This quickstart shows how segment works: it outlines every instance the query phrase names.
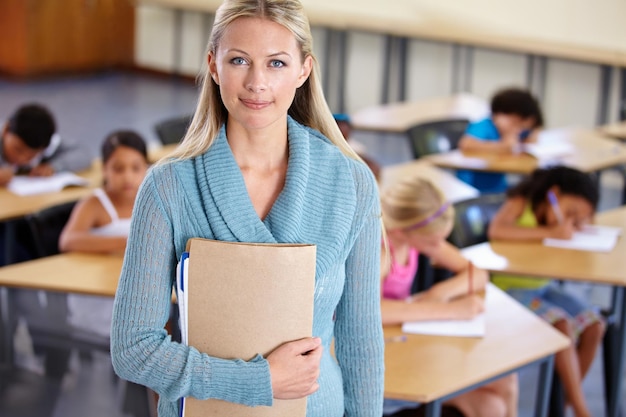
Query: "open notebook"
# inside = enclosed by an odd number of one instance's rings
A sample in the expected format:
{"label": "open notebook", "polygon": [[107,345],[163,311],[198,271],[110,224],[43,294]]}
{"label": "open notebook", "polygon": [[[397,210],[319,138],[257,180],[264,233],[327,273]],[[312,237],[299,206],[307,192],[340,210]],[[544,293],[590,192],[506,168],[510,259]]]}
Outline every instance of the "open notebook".
{"label": "open notebook", "polygon": [[90,183],[85,179],[71,172],[59,172],[47,177],[14,176],[8,185],[8,190],[18,195],[25,196],[45,193],[58,192],[69,186],[86,186]]}
{"label": "open notebook", "polygon": [[571,239],[562,239],[546,238],[543,242],[544,246],[548,246],[571,249],[600,252],[610,252],[615,246],[619,237],[622,233],[622,229],[617,227],[602,226],[596,225],[587,225],[581,230],[574,233]]}

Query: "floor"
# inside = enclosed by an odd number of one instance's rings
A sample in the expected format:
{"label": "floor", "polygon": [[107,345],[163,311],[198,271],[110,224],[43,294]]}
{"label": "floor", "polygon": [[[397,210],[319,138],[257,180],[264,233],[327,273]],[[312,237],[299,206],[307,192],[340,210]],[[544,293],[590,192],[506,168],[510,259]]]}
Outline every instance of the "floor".
{"label": "floor", "polygon": [[[41,80],[33,82],[18,82],[0,79],[0,119],[7,117],[14,108],[25,102],[35,101],[48,105],[55,113],[61,134],[67,140],[85,146],[91,157],[97,157],[100,141],[112,130],[122,128],[136,129],[151,145],[158,146],[153,127],[157,121],[193,112],[198,91],[192,83],[172,78],[113,72],[79,77]],[[109,356],[104,353],[94,353],[90,359],[74,354],[70,362],[70,371],[61,379],[42,378],[42,365],[30,347],[28,333],[20,325],[15,342],[19,362],[26,371],[0,379],[0,417],[124,417],[132,413],[122,411],[120,395],[120,381],[113,376]],[[358,133],[354,135],[382,165],[406,161],[411,157],[406,142],[392,134],[383,137]],[[604,404],[600,354],[584,383],[584,389],[594,416],[604,416]],[[536,369],[530,368],[520,374],[521,385],[519,411],[520,417],[533,416],[536,375]],[[620,205],[622,178],[618,173],[610,171],[603,175],[601,210]],[[601,305],[609,304],[609,288],[579,284],[572,285],[571,289]],[[129,407],[141,405],[143,397],[136,393]],[[147,417],[145,410],[133,413],[139,417]],[[626,395],[622,395],[622,408],[626,410]]]}

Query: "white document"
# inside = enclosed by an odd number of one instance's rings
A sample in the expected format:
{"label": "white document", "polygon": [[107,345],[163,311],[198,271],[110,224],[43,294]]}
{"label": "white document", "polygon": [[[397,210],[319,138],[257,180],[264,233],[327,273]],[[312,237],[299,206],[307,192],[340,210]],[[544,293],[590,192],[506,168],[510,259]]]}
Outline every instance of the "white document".
{"label": "white document", "polygon": [[571,239],[560,239],[548,238],[544,239],[543,244],[547,246],[588,251],[603,252],[609,252],[614,248],[621,233],[621,228],[604,226],[588,225],[580,231],[574,233]]}
{"label": "white document", "polygon": [[435,320],[429,321],[407,322],[403,323],[402,330],[403,333],[444,336],[467,337],[484,337],[486,328],[486,314],[482,313],[470,320]]}
{"label": "white document", "polygon": [[554,161],[561,157],[573,154],[575,150],[574,146],[570,143],[562,142],[542,141],[540,140],[536,143],[522,144],[522,151],[533,156],[542,162]]}
{"label": "white document", "polygon": [[90,183],[85,179],[71,172],[60,172],[48,177],[15,176],[8,184],[8,190],[18,195],[24,196],[61,191],[64,188],[70,186],[86,186]]}

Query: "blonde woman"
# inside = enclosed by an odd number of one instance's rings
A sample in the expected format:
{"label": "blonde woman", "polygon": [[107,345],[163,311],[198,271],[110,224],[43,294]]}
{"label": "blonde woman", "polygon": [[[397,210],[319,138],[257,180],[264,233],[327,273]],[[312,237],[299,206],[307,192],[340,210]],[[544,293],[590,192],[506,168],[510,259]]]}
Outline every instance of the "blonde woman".
{"label": "blonde woman", "polygon": [[[469,263],[454,246],[446,240],[453,227],[454,209],[445,199],[440,190],[427,180],[420,178],[409,178],[391,186],[381,196],[384,222],[387,230],[389,250],[382,253],[381,272],[382,297],[381,304],[383,324],[397,324],[407,321],[450,319],[470,319],[485,309],[483,301],[478,295],[468,293],[469,285],[468,279]],[[512,375],[451,399],[444,404],[441,416],[452,417],[516,417],[518,392],[516,375]],[[434,265],[453,271],[454,276],[420,293],[412,295],[411,290],[418,267],[418,254],[426,255]],[[395,417],[423,416],[423,409],[410,404],[387,401],[385,408],[386,413]],[[486,271],[474,267],[473,274],[473,287],[478,290],[484,289],[489,276]]]}
{"label": "blonde woman", "polygon": [[[161,417],[177,417],[179,397],[214,398],[250,406],[271,405],[274,399],[307,398],[307,417],[378,416],[382,414],[383,372],[383,343],[379,304],[380,220],[379,195],[371,172],[346,144],[323,97],[317,64],[312,52],[310,27],[297,0],[227,0],[218,8],[208,46],[207,66],[198,103],[189,131],[173,157],[150,170],[139,192],[114,309],[112,332],[112,357],[116,372],[122,377],[150,387],[160,395],[158,410]],[[315,243],[317,247],[317,258],[313,337],[286,343],[265,357],[257,357],[249,361],[218,359],[171,341],[163,329],[167,320],[176,262],[190,237],[204,237],[227,241]],[[336,360],[328,351],[334,338]]]}

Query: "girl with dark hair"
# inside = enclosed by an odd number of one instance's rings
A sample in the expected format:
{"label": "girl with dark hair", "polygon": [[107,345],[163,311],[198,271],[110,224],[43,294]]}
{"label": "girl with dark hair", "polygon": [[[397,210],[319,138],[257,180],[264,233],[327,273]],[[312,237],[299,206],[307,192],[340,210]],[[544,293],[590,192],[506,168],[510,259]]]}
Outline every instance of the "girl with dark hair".
{"label": "girl with dark hair", "polygon": [[[541,240],[545,238],[571,239],[572,234],[591,221],[598,203],[598,192],[594,182],[588,175],[568,167],[557,166],[537,170],[513,189],[509,190],[507,199],[493,219],[489,228],[489,238],[497,240]],[[596,310],[551,280],[509,276],[493,276],[493,282],[572,339],[570,347],[555,354],[555,368],[563,384],[567,400],[573,409],[576,417],[591,416],[582,391],[582,381],[593,361],[597,349],[602,340],[605,324]]]}

